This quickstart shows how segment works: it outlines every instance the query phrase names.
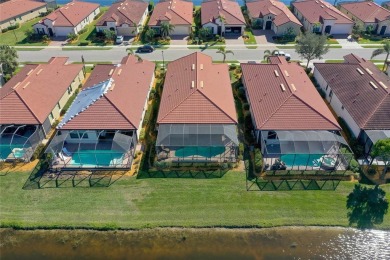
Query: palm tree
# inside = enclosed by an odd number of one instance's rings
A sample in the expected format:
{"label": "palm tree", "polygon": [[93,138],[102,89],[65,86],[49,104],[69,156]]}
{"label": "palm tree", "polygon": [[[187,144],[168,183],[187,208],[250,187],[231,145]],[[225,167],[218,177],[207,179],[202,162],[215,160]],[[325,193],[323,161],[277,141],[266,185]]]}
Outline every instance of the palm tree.
{"label": "palm tree", "polygon": [[271,50],[265,50],[264,53],[263,60],[268,62],[269,61],[269,57],[275,55],[275,52],[276,54],[277,50],[269,51]]}
{"label": "palm tree", "polygon": [[217,53],[221,53],[223,56],[223,63],[225,63],[226,57],[227,54],[230,53],[234,55],[233,51],[229,50],[225,50],[227,49],[223,46],[221,46],[220,48],[219,46]]}
{"label": "palm tree", "polygon": [[222,38],[222,30],[223,32],[222,28],[224,28],[224,26],[226,22],[226,21],[225,17],[220,14],[218,17],[218,18],[221,22],[221,30],[220,35]]}
{"label": "palm tree", "polygon": [[151,42],[155,36],[155,30],[151,28],[149,28],[145,33],[145,39],[147,42]]}
{"label": "palm tree", "polygon": [[127,48],[126,50],[128,53],[128,55],[132,55],[136,57],[138,61],[138,62],[142,62],[143,61],[142,57],[136,54],[135,53],[133,49],[131,48]]}
{"label": "palm tree", "polygon": [[386,53],[386,57],[384,61],[383,70],[384,71],[386,67],[386,63],[388,60],[390,53],[390,40],[388,40],[384,42],[382,48],[374,50],[372,54],[371,59],[372,59],[376,56]]}
{"label": "palm tree", "polygon": [[160,28],[161,35],[165,38],[169,36],[174,30],[175,26],[174,25],[169,23],[170,22],[162,22]]}

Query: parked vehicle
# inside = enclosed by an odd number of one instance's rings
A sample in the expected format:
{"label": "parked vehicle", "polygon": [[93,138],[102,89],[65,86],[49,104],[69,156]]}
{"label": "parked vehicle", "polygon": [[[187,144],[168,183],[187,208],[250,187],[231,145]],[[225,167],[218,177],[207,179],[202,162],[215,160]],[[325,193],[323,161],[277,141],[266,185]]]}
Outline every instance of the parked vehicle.
{"label": "parked vehicle", "polygon": [[278,56],[284,56],[287,61],[290,61],[291,59],[291,55],[282,51],[275,51],[275,55]]}
{"label": "parked vehicle", "polygon": [[137,52],[142,53],[150,53],[154,51],[154,48],[152,46],[148,45],[144,45],[139,47],[138,46]]}
{"label": "parked vehicle", "polygon": [[115,40],[116,44],[120,44],[123,43],[124,37],[119,35],[116,37],[116,42]]}

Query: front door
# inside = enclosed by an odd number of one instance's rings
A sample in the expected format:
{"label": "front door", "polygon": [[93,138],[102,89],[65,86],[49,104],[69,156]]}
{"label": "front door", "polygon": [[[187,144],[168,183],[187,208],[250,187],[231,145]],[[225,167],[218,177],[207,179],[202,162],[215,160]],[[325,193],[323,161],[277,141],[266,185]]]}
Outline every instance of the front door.
{"label": "front door", "polygon": [[52,36],[54,35],[52,28],[48,28],[49,35]]}
{"label": "front door", "polygon": [[330,34],[331,30],[331,26],[329,25],[328,24],[325,28],[325,32],[326,34]]}
{"label": "front door", "polygon": [[271,30],[272,25],[272,21],[267,21],[266,24],[265,30]]}
{"label": "front door", "polygon": [[380,35],[384,35],[387,28],[387,26],[382,26],[380,31]]}

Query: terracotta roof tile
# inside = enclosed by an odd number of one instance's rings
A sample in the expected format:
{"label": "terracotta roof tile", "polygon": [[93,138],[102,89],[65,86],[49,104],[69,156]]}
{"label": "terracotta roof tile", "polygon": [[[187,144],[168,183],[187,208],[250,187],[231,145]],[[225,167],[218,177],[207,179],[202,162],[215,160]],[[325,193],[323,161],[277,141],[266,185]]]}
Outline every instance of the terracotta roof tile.
{"label": "terracotta roof tile", "polygon": [[372,1],[367,1],[369,2],[361,2],[345,3],[341,3],[340,5],[353,15],[358,18],[364,22],[369,23],[375,23],[379,21],[389,20],[390,18],[390,10],[388,10]]}
{"label": "terracotta roof tile", "polygon": [[292,2],[293,7],[297,9],[311,24],[322,21],[322,19],[328,19],[335,20],[335,24],[353,24],[353,22],[348,16],[344,14],[334,6],[324,1],[320,0],[302,0],[304,1]]}
{"label": "terracotta roof tile", "polygon": [[6,2],[0,3],[0,22],[2,22],[13,18],[36,9],[46,6],[46,3],[42,1],[34,0],[11,0]]}
{"label": "terracotta roof tile", "polygon": [[245,25],[245,20],[240,7],[238,3],[234,0],[212,0],[206,1],[201,3],[201,21],[202,25],[206,24],[210,22],[214,22],[220,15],[224,17],[227,25]]}
{"label": "terracotta roof tile", "polygon": [[103,15],[98,21],[96,25],[101,26],[106,25],[107,22],[115,22],[117,27],[123,24],[127,24],[131,26],[140,22],[146,9],[148,8],[148,3],[143,1],[137,0],[124,0],[113,3],[107,12],[103,14]]}
{"label": "terracotta roof tile", "polygon": [[302,26],[300,22],[295,16],[288,8],[285,4],[277,0],[254,0],[246,3],[249,13],[253,18],[261,18],[270,14],[276,15],[273,21],[275,25],[279,26],[288,22],[292,22]]}
{"label": "terracotta roof tile", "polygon": [[154,73],[155,63],[146,60],[140,61],[134,56],[130,55],[122,59],[121,65],[96,65],[90,76],[84,86],[83,90],[93,86],[98,83],[112,78],[114,83],[114,87],[98,100],[61,127],[61,129],[125,129],[129,130],[138,128],[141,122],[144,107],[151,85]]}
{"label": "terracotta roof tile", "polygon": [[[51,59],[47,64],[27,65],[0,89],[0,100],[1,104],[0,109],[0,124],[11,124],[9,123],[22,124],[43,123],[67,90],[70,85],[82,70],[82,64],[65,64],[68,59],[67,57],[57,57]],[[13,106],[19,109],[12,109]],[[6,106],[2,104],[7,104]]]}
{"label": "terracotta roof tile", "polygon": [[270,130],[339,130],[340,128],[336,120],[320,96],[301,66],[295,63],[288,63],[279,56],[277,64],[241,64],[243,75],[243,82],[246,87],[252,113],[257,129]]}
{"label": "terracotta roof tile", "polygon": [[237,120],[229,73],[227,64],[213,64],[210,56],[197,52],[184,57],[169,63],[167,67],[167,72],[157,122],[160,123],[209,123],[222,124],[220,123],[236,124]]}
{"label": "terracotta roof tile", "polygon": [[174,25],[192,25],[193,17],[193,3],[188,1],[176,0],[170,1],[165,1],[157,3],[150,18],[148,25],[153,26],[160,25],[161,22],[168,21]]}
{"label": "terracotta roof tile", "polygon": [[[390,78],[382,72],[372,63],[351,54],[344,57],[346,63],[315,63],[315,68],[321,75],[329,85],[329,86],[351,116],[361,129],[370,130],[390,129]],[[369,82],[373,82],[377,88],[375,89]],[[385,85],[388,89],[383,88],[380,82]],[[362,75],[359,70],[364,73]]]}
{"label": "terracotta roof tile", "polygon": [[57,9],[44,18],[42,19],[48,19],[56,22],[55,23],[54,26],[76,26],[93,12],[101,5],[88,2],[76,1],[75,0]]}

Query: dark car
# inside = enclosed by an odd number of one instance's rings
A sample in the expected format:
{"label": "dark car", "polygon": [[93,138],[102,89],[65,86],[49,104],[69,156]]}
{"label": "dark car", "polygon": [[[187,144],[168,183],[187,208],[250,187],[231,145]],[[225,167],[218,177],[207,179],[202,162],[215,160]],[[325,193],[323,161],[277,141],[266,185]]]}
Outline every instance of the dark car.
{"label": "dark car", "polygon": [[137,52],[142,53],[150,53],[154,51],[154,48],[151,46],[149,45],[146,45],[138,47]]}

